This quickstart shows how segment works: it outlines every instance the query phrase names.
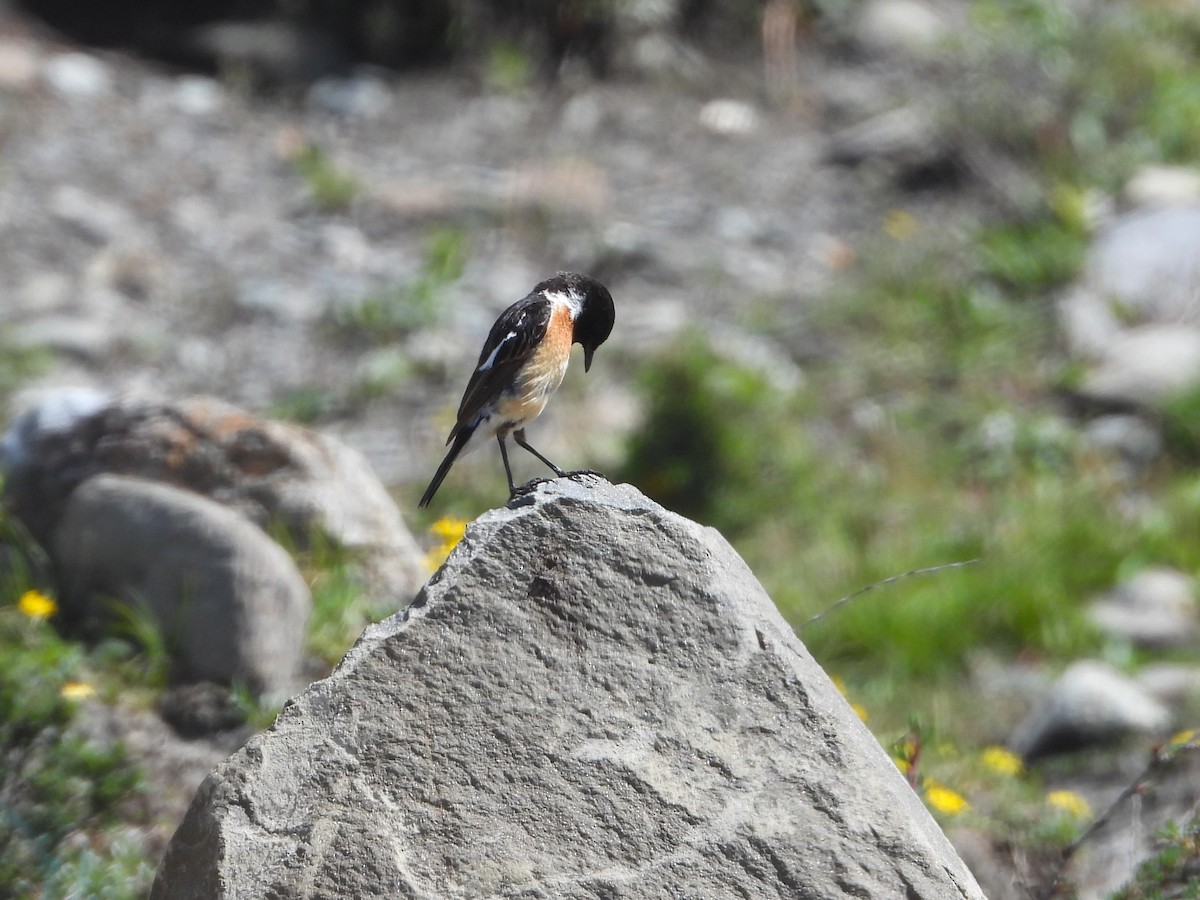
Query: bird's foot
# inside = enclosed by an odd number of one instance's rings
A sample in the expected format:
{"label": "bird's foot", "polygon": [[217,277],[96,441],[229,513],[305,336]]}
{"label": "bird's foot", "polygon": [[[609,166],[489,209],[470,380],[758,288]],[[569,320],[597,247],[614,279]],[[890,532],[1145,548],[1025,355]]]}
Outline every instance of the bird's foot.
{"label": "bird's foot", "polygon": [[553,481],[557,476],[552,477],[548,476],[535,478],[519,486],[512,487],[510,491],[510,500],[532,493],[539,485]]}
{"label": "bird's foot", "polygon": [[563,472],[561,476],[572,479],[576,479],[582,476],[588,476],[608,481],[607,477],[602,473],[598,471],[590,469],[580,469]]}
{"label": "bird's foot", "polygon": [[518,486],[512,487],[510,491],[510,500],[525,496],[535,491],[540,485],[551,482],[559,478],[576,479],[580,477],[593,477],[606,480],[606,476],[596,470],[586,469],[560,471],[554,476],[538,477]]}

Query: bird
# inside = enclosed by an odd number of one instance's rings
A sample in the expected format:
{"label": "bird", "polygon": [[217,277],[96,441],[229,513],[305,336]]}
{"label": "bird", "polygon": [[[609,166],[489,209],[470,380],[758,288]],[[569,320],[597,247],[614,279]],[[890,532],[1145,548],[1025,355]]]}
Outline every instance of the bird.
{"label": "bird", "polygon": [[541,413],[565,376],[573,343],[583,345],[585,372],[590,370],[594,352],[609,336],[615,323],[615,307],[609,290],[595,279],[579,273],[561,272],[537,284],[526,296],[503,311],[490,330],[463,395],[454,426],[446,440],[449,449],[420,500],[419,507],[426,508],[458,457],[483,445],[489,437],[497,437],[511,496],[516,494],[506,446],[508,435],[561,477],[568,474],[527,442],[524,427]]}

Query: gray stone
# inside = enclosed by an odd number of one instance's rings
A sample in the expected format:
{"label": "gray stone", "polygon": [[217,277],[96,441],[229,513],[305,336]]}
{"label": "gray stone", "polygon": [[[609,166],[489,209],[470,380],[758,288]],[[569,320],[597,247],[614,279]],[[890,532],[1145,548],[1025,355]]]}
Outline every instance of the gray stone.
{"label": "gray stone", "polygon": [[846,897],[983,898],[978,886],[899,772],[786,624],[747,568],[720,535],[660,508],[629,486],[613,487],[597,479],[558,480],[476,520],[453,555],[407,610],[369,629],[334,673],[290,702],[272,727],[220,766],[202,785],[157,874],[151,898],[354,897]]}
{"label": "gray stone", "polygon": [[174,676],[183,681],[206,680],[243,683],[255,691],[277,694],[293,689],[311,603],[307,585],[287,553],[258,528],[227,508],[196,494],[170,486],[122,476],[99,475],[84,482],[71,494],[51,543],[66,618],[88,622],[107,622],[112,616],[111,597],[152,619],[171,655]]}
{"label": "gray stone", "polygon": [[1124,188],[1124,196],[1129,204],[1138,207],[1186,206],[1200,204],[1200,170],[1192,167],[1160,165],[1146,165],[1136,171]]}
{"label": "gray stone", "polygon": [[[1095,372],[1089,390],[1107,391],[1111,382],[1120,393],[1111,399],[1127,400],[1144,396],[1154,403],[1162,383],[1174,390],[1181,384],[1185,388],[1195,385],[1195,336],[1200,327],[1200,206],[1139,210],[1121,217],[1101,234],[1090,251],[1080,282],[1065,294],[1058,308],[1069,347],[1075,356],[1111,370],[1100,375]],[[1159,374],[1153,359],[1139,364],[1138,358],[1157,355],[1158,348],[1145,345],[1146,340],[1161,340],[1173,358],[1183,351],[1189,367],[1186,374],[1173,378]],[[1140,364],[1150,371],[1152,383],[1142,392],[1117,373]],[[1135,380],[1143,376],[1135,369],[1128,374]],[[1174,367],[1179,360],[1173,359],[1160,368]]]}
{"label": "gray stone", "polygon": [[1170,727],[1172,718],[1169,710],[1136,683],[1108,665],[1097,661],[1085,660],[1072,664],[1052,687],[1043,703],[1018,725],[1009,741],[1009,747],[1027,759],[1114,743],[1133,734],[1161,735]]}
{"label": "gray stone", "polygon": [[1079,388],[1080,394],[1096,400],[1155,407],[1186,391],[1200,383],[1200,328],[1184,325],[1143,325],[1123,331],[1112,341],[1102,361],[1086,374]]}
{"label": "gray stone", "polygon": [[32,86],[37,77],[38,65],[38,55],[32,42],[7,38],[0,38],[0,88],[12,91],[24,90]]}
{"label": "gray stone", "polygon": [[868,0],[861,4],[854,25],[854,35],[859,44],[872,51],[918,58],[928,55],[949,33],[949,27],[937,10],[921,0]]}
{"label": "gray stone", "polygon": [[1174,706],[1180,706],[1200,700],[1200,666],[1166,662],[1150,664],[1144,667],[1137,673],[1137,683],[1161,702]]}
{"label": "gray stone", "polygon": [[13,327],[9,333],[9,340],[13,346],[21,348],[39,348],[61,353],[92,363],[103,362],[121,343],[121,337],[116,328],[100,320],[64,315],[52,315],[29,320]]}
{"label": "gray stone", "polygon": [[54,216],[92,242],[99,244],[107,243],[130,231],[133,226],[132,217],[128,211],[117,203],[94,195],[82,189],[69,185],[63,185],[54,191],[49,200],[49,207]]}
{"label": "gray stone", "polygon": [[731,99],[717,99],[708,102],[701,109],[698,116],[700,124],[713,133],[725,136],[739,136],[751,134],[760,127],[760,114],[754,106],[741,100]]}
{"label": "gray stone", "polygon": [[913,106],[906,106],[885,112],[837,131],[829,139],[826,155],[831,162],[847,165],[857,165],[869,162],[881,162],[907,171],[931,165],[946,157],[948,149],[935,121],[927,110]]}
{"label": "gray stone", "polygon": [[53,531],[66,499],[82,480],[102,472],[126,474],[180,486],[229,506],[260,526],[283,525],[301,546],[320,533],[338,546],[354,551],[368,574],[401,596],[412,595],[424,578],[423,556],[390,497],[361,453],[328,436],[290,424],[260,419],[231,405],[207,397],[168,401],[132,397],[112,401],[94,392],[49,393],[15,419],[0,446],[5,474],[5,500],[34,536],[44,541]]}
{"label": "gray stone", "polygon": [[1156,649],[1188,645],[1194,642],[1197,634],[1197,604],[1193,579],[1176,570],[1165,567],[1151,567],[1142,571],[1088,607],[1088,618],[1097,627],[1110,636],[1126,640],[1141,648]]}
{"label": "gray stone", "polygon": [[1083,445],[1092,450],[1117,458],[1126,466],[1128,475],[1135,477],[1141,474],[1161,456],[1163,449],[1163,439],[1159,432],[1142,418],[1136,415],[1115,414],[1100,416],[1086,424],[1081,436]]}
{"label": "gray stone", "polygon": [[307,102],[314,108],[346,118],[369,118],[379,116],[387,110],[393,100],[386,85],[377,78],[357,76],[348,78],[325,78],[316,82],[308,91]]}
{"label": "gray stone", "polygon": [[112,77],[107,67],[93,56],[78,51],[54,56],[43,64],[43,76],[52,89],[63,97],[75,99],[86,99],[109,93],[112,89]]}

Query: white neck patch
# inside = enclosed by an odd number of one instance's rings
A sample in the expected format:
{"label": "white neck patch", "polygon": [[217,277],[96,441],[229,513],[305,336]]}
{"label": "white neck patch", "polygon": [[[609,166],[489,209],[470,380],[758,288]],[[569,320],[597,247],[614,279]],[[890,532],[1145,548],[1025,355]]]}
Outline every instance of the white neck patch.
{"label": "white neck patch", "polygon": [[583,297],[571,289],[566,291],[547,291],[545,294],[546,298],[553,304],[557,306],[562,305],[568,308],[572,320],[576,319],[582,310],[583,302]]}

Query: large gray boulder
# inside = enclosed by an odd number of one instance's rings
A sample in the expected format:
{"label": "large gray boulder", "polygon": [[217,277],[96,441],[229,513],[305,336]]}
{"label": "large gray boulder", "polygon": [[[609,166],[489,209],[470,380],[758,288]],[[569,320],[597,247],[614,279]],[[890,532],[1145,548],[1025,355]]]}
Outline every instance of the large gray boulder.
{"label": "large gray boulder", "polygon": [[662,509],[629,486],[559,479],[476,521],[444,567],[406,610],[368,629],[335,672],[290,702],[273,724],[206,779],[167,851],[150,896],[156,900],[202,898],[734,897],[983,898],[977,884],[904,779],[789,628],[746,566],[719,534]]}
{"label": "large gray boulder", "polygon": [[150,620],[170,653],[173,678],[184,681],[240,682],[255,691],[284,697],[294,689],[311,603],[308,587],[289,554],[255,525],[227,507],[192,492],[139,478],[102,474],[88,479],[71,494],[51,542],[65,617],[83,622],[108,624],[115,600]]}

